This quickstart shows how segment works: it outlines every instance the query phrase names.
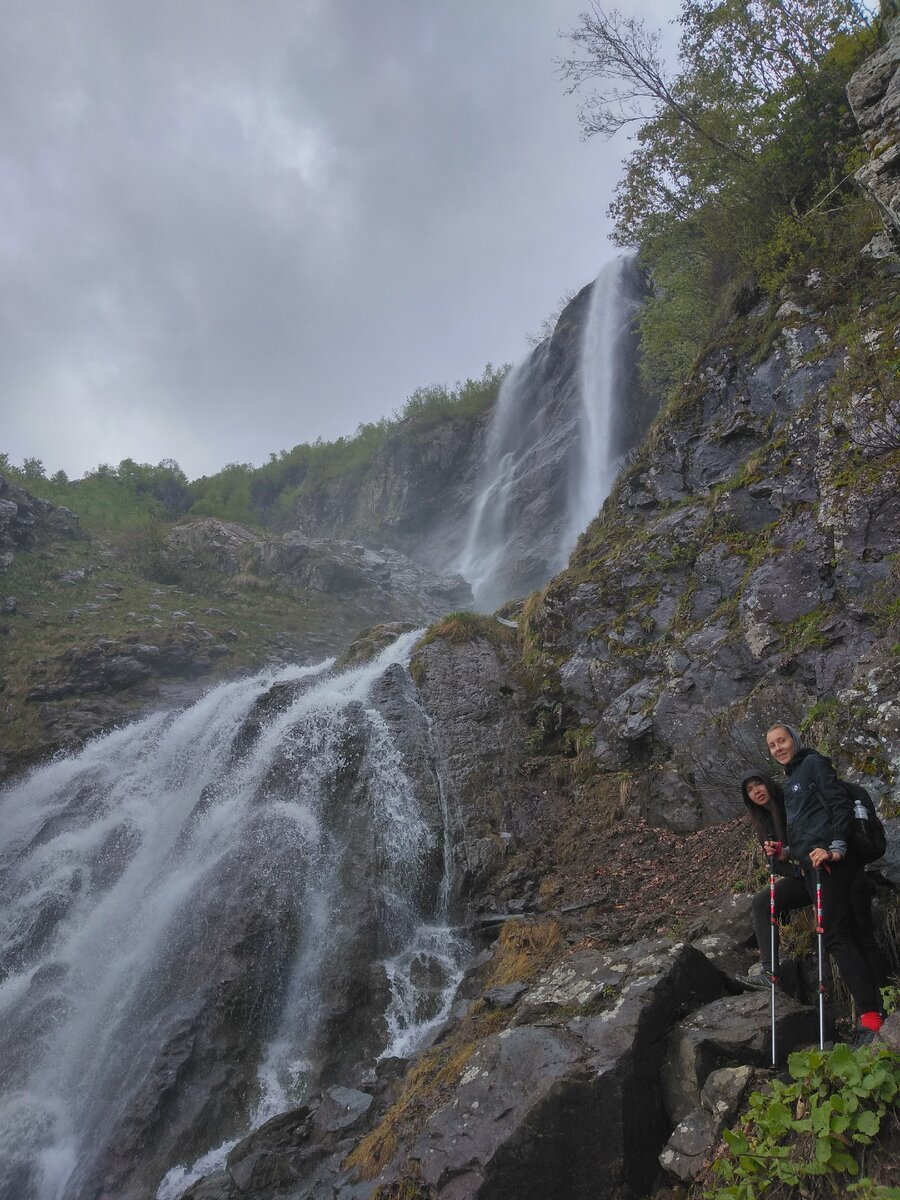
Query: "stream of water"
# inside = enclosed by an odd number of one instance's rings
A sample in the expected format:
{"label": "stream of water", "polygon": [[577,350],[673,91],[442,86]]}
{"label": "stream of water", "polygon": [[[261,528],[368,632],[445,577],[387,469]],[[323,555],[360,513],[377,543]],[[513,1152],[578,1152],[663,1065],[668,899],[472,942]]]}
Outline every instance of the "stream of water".
{"label": "stream of water", "polygon": [[[330,661],[311,668],[291,667],[220,685],[183,711],[157,714],[98,738],[78,753],[41,768],[0,796],[0,1192],[1,1200],[79,1200],[96,1194],[98,1172],[108,1179],[117,1144],[142,1120],[151,1127],[166,1105],[177,1105],[208,1027],[223,1018],[221,996],[244,971],[250,1044],[259,1039],[247,1109],[236,1132],[246,1132],[299,1101],[315,1076],[310,1056],[318,1029],[322,984],[334,956],[360,936],[346,894],[362,841],[371,857],[365,905],[376,912],[390,999],[382,1051],[409,1054],[445,1013],[468,949],[449,924],[444,882],[435,907],[423,912],[421,877],[427,857],[435,855],[443,831],[430,827],[385,719],[370,701],[371,686],[394,665],[406,663],[418,633],[404,635],[369,665],[337,674]],[[223,1157],[235,1139],[215,1138],[216,1122],[224,1119],[211,1095],[205,1109],[211,1154],[169,1172],[158,1193],[166,1200]],[[363,823],[353,846],[353,821]]]}

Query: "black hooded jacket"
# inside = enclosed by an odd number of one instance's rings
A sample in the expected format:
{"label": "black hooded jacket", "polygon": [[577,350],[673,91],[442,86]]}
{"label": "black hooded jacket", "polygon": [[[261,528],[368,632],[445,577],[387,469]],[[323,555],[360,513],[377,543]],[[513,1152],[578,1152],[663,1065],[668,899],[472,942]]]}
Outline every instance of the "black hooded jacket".
{"label": "black hooded jacket", "polygon": [[784,794],[788,839],[791,857],[802,862],[815,847],[841,852],[845,858],[847,854],[847,841],[853,815],[853,806],[848,793],[837,777],[830,759],[811,749],[803,748],[798,751],[785,768],[787,779],[784,788]]}
{"label": "black hooded jacket", "polygon": [[[783,793],[781,787],[769,776],[759,771],[748,771],[740,780],[742,797],[761,846],[767,841],[779,841],[787,845],[787,823]],[[770,797],[769,805],[761,806],[753,803],[748,794],[748,785],[751,780],[759,780],[765,785]],[[787,875],[793,872],[789,863],[776,860],[775,869],[777,874]]]}

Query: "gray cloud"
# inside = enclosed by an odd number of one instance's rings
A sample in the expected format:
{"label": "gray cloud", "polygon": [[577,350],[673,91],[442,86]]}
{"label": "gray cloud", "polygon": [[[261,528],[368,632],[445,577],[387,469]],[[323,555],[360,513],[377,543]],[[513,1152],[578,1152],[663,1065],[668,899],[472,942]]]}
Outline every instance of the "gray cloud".
{"label": "gray cloud", "polygon": [[[519,0],[515,5],[451,0],[189,0],[8,0],[0,51],[0,390],[3,418],[0,448],[78,473],[104,460],[177,458],[192,476],[320,436],[332,437],[392,411],[416,385],[480,373],[485,362],[512,359],[563,292],[588,281],[611,252],[605,210],[624,147],[579,142],[575,100],[565,96],[552,61],[564,48],[555,33],[577,21],[580,0]],[[657,0],[661,20],[674,14],[676,0]]]}

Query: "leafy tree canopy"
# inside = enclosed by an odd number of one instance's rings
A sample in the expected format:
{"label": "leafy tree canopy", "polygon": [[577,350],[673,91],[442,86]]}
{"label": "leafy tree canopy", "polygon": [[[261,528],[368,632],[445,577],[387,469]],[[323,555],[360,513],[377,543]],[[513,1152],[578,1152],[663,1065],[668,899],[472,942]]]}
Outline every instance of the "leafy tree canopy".
{"label": "leafy tree canopy", "polygon": [[843,92],[849,77],[880,38],[880,19],[860,0],[682,0],[677,64],[670,68],[663,59],[661,35],[641,21],[593,2],[569,36],[575,52],[559,63],[571,89],[586,95],[579,115],[585,135],[608,136],[630,127],[634,143],[610,208],[619,244],[639,247],[656,285],[656,295],[645,310],[643,331],[647,382],[663,391],[673,386],[702,347],[722,293],[733,279],[747,272],[765,289],[775,290],[801,264],[809,247],[829,243],[822,222],[838,208],[862,204],[850,181],[862,158],[861,144]]}

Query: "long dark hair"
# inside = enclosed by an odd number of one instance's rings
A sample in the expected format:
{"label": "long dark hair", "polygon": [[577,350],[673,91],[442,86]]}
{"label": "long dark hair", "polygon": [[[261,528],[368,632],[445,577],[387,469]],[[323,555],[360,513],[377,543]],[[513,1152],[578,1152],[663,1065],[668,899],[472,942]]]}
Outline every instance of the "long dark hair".
{"label": "long dark hair", "polygon": [[[786,841],[786,819],[784,799],[781,787],[769,776],[759,771],[749,771],[740,780],[742,797],[760,844],[768,840]],[[768,791],[770,803],[762,807],[753,803],[748,794],[747,786],[751,780],[760,780]]]}

